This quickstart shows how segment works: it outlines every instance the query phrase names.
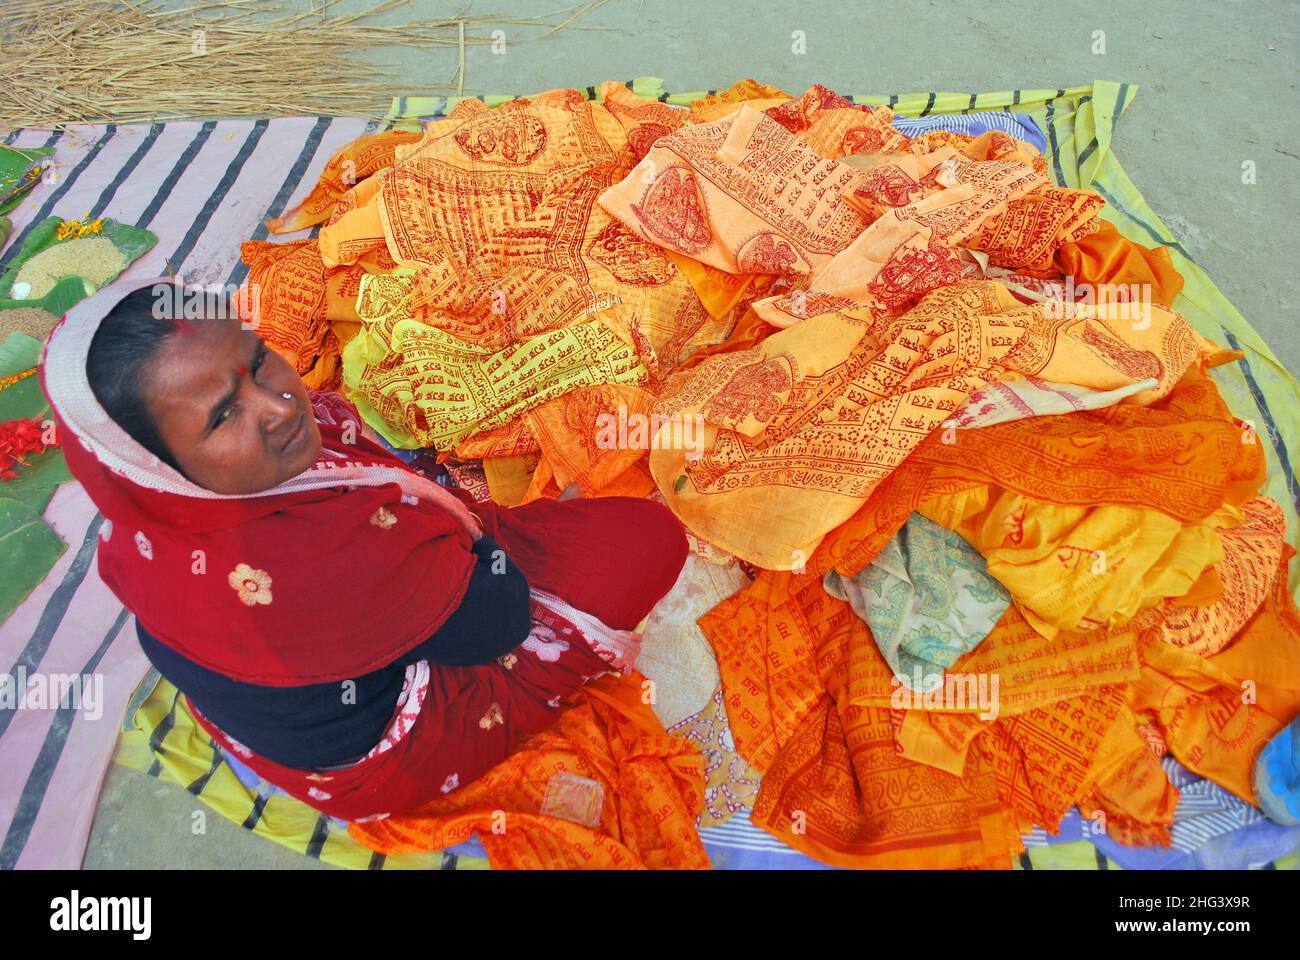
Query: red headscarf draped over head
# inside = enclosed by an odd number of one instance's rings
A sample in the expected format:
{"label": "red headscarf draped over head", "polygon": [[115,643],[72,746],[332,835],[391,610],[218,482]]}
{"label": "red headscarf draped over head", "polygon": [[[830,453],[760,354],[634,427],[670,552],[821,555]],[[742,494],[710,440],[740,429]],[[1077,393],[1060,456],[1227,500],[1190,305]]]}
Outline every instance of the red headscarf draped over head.
{"label": "red headscarf draped over head", "polygon": [[106,518],[100,532],[99,569],[104,581],[150,633],[191,660],[236,680],[285,686],[345,680],[382,667],[422,642],[442,624],[464,596],[475,559],[470,547],[482,531],[463,502],[361,434],[361,419],[354,407],[333,393],[312,396],[322,438],[322,453],[309,469],[274,488],[251,495],[222,495],[196,485],[147,451],[108,416],[90,389],[85,366],[90,343],[105,315],[128,293],[169,279],[119,282],[74,306],[56,325],[42,350],[40,374],[69,468]]}

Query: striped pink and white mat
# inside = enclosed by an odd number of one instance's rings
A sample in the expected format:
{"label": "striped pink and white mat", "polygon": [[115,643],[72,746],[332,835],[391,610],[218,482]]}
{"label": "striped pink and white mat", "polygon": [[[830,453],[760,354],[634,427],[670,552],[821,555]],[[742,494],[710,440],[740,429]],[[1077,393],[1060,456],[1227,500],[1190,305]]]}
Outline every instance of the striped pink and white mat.
{"label": "striped pink and white mat", "polygon": [[[54,146],[54,172],[8,215],[15,229],[0,258],[2,274],[33,227],[50,216],[79,219],[105,217],[150,229],[160,242],[124,273],[127,278],[179,275],[191,283],[240,283],[247,273],[237,253],[243,239],[293,240],[308,232],[268,238],[264,223],[306,196],[331,154],[376,125],[363,120],[325,117],[71,127],[68,131],[19,130],[2,138],[15,146]],[[130,696],[149,667],[136,638],[134,619],[99,579],[95,554],[102,517],[75,481],[59,488],[44,515],[69,547],[46,578],[0,627],[0,683],[26,684],[34,699],[26,705],[0,708],[0,868],[79,868],[102,784]],[[89,676],[80,705],[37,702],[33,694],[61,677]]]}

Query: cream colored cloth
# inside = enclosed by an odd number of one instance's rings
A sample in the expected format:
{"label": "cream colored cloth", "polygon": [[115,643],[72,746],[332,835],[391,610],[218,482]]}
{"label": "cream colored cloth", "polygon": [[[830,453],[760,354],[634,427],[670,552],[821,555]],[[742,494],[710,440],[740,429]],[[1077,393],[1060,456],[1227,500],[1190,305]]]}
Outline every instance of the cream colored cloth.
{"label": "cream colored cloth", "polygon": [[712,648],[695,620],[748,584],[749,580],[736,562],[726,567],[711,563],[689,553],[675,586],[656,606],[644,631],[641,653],[635,668],[655,684],[652,708],[666,728],[703,709],[722,681]]}

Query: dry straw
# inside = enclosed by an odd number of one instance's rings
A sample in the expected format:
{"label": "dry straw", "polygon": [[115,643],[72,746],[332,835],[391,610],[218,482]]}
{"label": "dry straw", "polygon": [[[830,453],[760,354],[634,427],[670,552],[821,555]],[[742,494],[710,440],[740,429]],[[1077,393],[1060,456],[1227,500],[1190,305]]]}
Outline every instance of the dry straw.
{"label": "dry straw", "polygon": [[[155,0],[5,0],[0,7],[0,69],[4,74],[4,95],[0,100],[0,131],[27,127],[60,128],[69,124],[318,114],[382,119],[394,96],[414,93],[447,93],[464,90],[465,46],[494,43],[490,32],[507,24],[546,32],[509,38],[511,43],[539,39],[569,25],[607,0],[591,0],[535,17],[456,17],[372,26],[375,17],[413,10],[410,0],[383,0],[355,14],[334,14],[338,0],[315,3],[307,11],[264,0],[197,1],[179,9],[166,10]],[[456,52],[456,73],[448,84],[414,86],[409,79],[376,68],[366,59],[369,48],[399,46]],[[481,26],[482,37],[470,33]]]}

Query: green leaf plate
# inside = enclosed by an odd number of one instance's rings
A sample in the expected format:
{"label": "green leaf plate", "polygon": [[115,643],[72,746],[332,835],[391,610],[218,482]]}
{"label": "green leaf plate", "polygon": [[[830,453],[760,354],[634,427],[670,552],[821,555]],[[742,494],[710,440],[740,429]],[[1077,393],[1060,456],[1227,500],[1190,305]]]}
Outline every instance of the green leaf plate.
{"label": "green leaf plate", "polygon": [[[22,266],[31,258],[57,243],[57,229],[63,218],[50,217],[33,229],[17,255],[0,279],[0,309],[12,309],[24,307],[38,307],[58,316],[66,312],[69,307],[94,292],[87,283],[77,276],[62,277],[52,290],[40,299],[19,300],[12,297],[12,287]],[[108,239],[122,252],[126,259],[123,270],[155,245],[158,237],[149,230],[105,219],[99,236]],[[105,281],[104,286],[116,279],[119,273]]]}

